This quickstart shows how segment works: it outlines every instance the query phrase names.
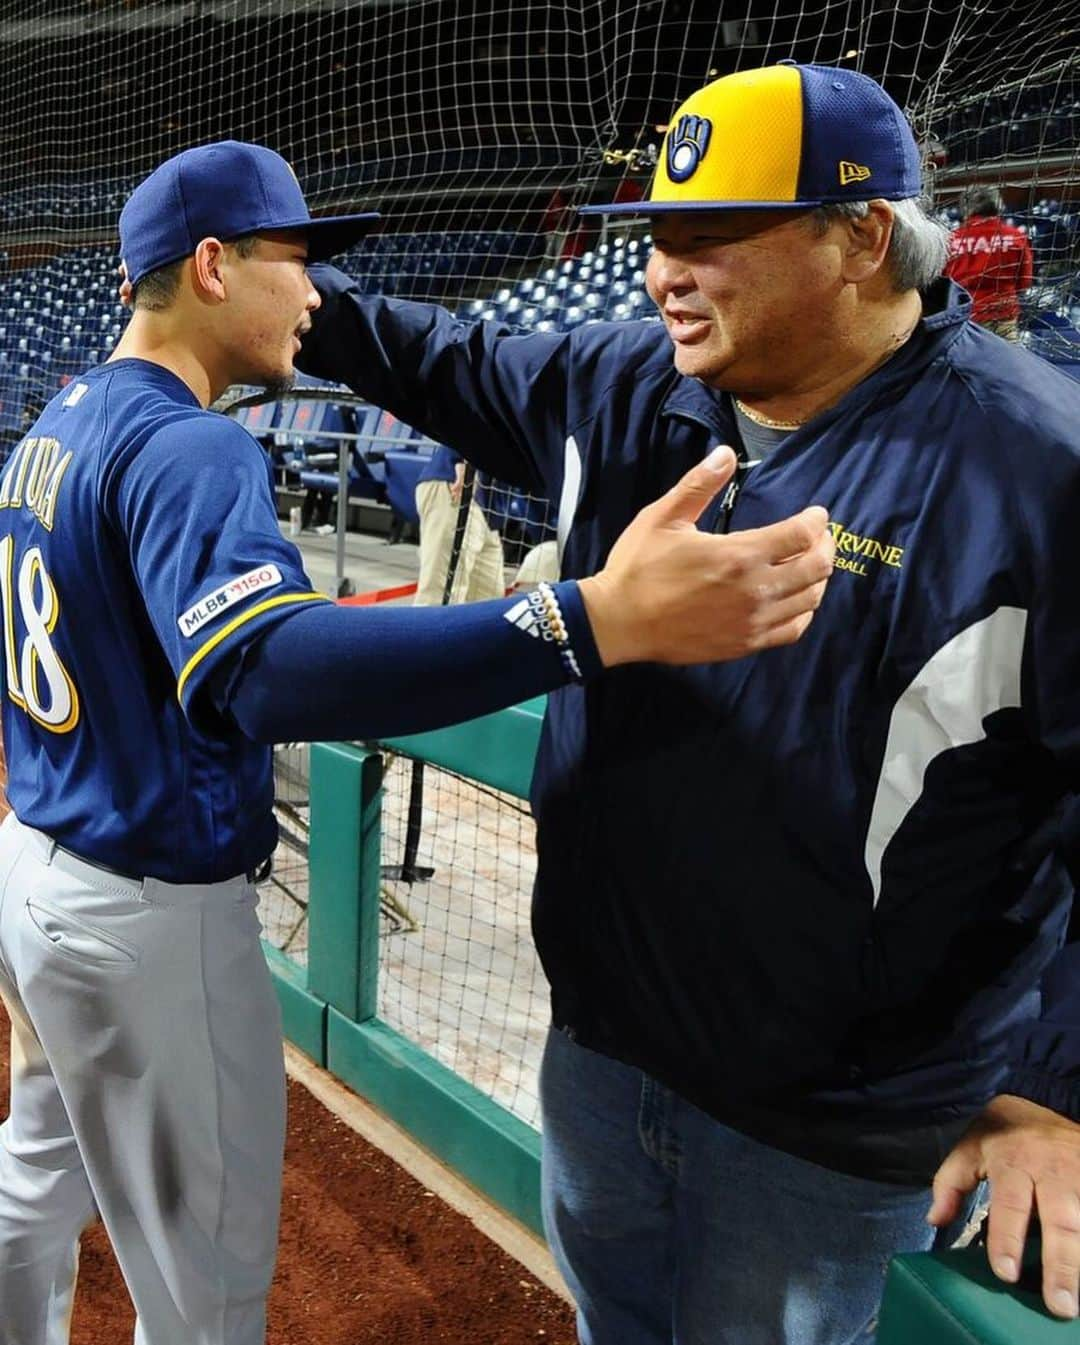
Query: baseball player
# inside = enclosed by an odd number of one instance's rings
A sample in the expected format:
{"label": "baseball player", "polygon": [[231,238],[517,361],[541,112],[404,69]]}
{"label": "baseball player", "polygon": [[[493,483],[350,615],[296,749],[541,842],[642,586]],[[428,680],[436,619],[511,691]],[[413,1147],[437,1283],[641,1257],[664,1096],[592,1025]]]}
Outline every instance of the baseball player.
{"label": "baseball player", "polygon": [[104,1220],[137,1310],[139,1345],[256,1345],[264,1339],[265,1303],[275,1252],[284,1128],[284,1082],[277,1006],[260,948],[253,873],[275,846],[270,743],[283,739],[344,738],[422,730],[591,677],[605,666],[640,658],[673,662],[723,659],[797,639],[811,619],[832,565],[823,509],[734,539],[699,533],[693,522],[735,467],[731,451],[718,449],[628,529],[599,575],[538,588],[524,597],[450,609],[366,610],[339,607],[312,591],[296,548],[280,535],[268,460],[240,425],[205,409],[231,383],[283,384],[319,301],[304,266],[345,247],[371,224],[372,215],[312,220],[290,166],[264,147],[224,141],[170,158],[134,191],[120,218],[121,253],[133,288],[134,315],[111,361],[82,375],[53,399],[14,451],[0,481],[0,599],[4,622],[3,728],[13,812],[0,829],[0,988],[13,1022],[11,1110],[0,1132],[0,1335],[5,1345],[60,1345],[67,1340],[80,1232],[97,1213]]}

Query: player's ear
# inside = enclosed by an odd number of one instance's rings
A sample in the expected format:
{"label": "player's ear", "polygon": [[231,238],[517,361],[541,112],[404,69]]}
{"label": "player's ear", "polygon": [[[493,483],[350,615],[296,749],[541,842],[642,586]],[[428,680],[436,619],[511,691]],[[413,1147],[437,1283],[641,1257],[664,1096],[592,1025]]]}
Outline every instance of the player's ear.
{"label": "player's ear", "polygon": [[893,228],[893,211],[889,203],[883,200],[869,201],[869,211],[865,218],[844,220],[847,230],[843,259],[844,279],[854,283],[859,283],[869,279],[879,271],[885,263]]}
{"label": "player's ear", "polygon": [[192,282],[198,296],[205,301],[214,302],[223,302],[227,296],[224,271],[225,246],[221,241],[211,236],[200,241],[192,257]]}

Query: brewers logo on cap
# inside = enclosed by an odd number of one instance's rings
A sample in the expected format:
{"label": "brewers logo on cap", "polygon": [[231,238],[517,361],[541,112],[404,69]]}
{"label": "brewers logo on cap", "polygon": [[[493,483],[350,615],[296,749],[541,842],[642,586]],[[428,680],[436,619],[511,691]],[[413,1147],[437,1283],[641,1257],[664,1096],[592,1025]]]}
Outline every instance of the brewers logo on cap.
{"label": "brewers logo on cap", "polygon": [[712,126],[711,122],[706,118],[684,114],[679,120],[674,130],[668,134],[666,142],[667,170],[669,178],[674,182],[684,182],[696,171],[708,148]]}

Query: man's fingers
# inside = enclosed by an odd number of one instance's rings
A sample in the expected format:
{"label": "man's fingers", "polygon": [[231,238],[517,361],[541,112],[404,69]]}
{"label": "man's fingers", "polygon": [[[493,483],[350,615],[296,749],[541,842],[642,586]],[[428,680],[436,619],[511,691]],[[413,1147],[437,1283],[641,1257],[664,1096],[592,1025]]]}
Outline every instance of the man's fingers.
{"label": "man's fingers", "polygon": [[826,530],[828,511],[821,506],[810,506],[798,514],[754,531],[755,537],[760,544],[763,558],[773,564],[781,563],[806,551],[818,541]]}
{"label": "man's fingers", "polygon": [[834,543],[830,533],[826,533],[806,551],[783,562],[769,567],[769,581],[777,598],[786,597],[822,583],[830,577],[833,571]]}
{"label": "man's fingers", "polygon": [[802,638],[812,621],[814,614],[814,610],[806,610],[796,616],[771,627],[758,639],[753,653],[795,643]]}
{"label": "man's fingers", "polygon": [[935,1181],[933,1203],[926,1217],[928,1223],[935,1227],[946,1227],[959,1216],[966,1193],[956,1187],[939,1185]]}
{"label": "man's fingers", "polygon": [[1034,1199],[1034,1185],[1031,1175],[1019,1168],[1010,1166],[991,1174],[991,1195],[988,1223],[987,1248],[991,1268],[998,1277],[1008,1282],[1014,1282],[1019,1278],[1022,1255]]}
{"label": "man's fingers", "polygon": [[947,1157],[938,1169],[933,1182],[933,1202],[926,1220],[935,1227],[945,1227],[958,1217],[965,1196],[975,1189],[982,1177],[981,1166],[981,1147],[963,1140]]}
{"label": "man's fingers", "polygon": [[660,524],[678,522],[695,523],[720,490],[728,484],[736,468],[736,455],[727,445],[719,445],[711,451],[703,461],[692,468],[669,490],[650,507],[650,512]]}
{"label": "man's fingers", "polygon": [[769,604],[761,613],[761,647],[766,648],[785,641],[774,641],[772,637],[778,628],[785,628],[798,619],[805,617],[804,630],[820,605],[825,589],[825,580],[816,584],[805,586],[790,595]]}
{"label": "man's fingers", "polygon": [[1080,1298],[1080,1195],[1071,1188],[1043,1181],[1036,1186],[1036,1198],[1041,1226],[1043,1275],[1042,1282],[1044,1300],[1049,1310],[1059,1317],[1070,1319],[1077,1317]]}

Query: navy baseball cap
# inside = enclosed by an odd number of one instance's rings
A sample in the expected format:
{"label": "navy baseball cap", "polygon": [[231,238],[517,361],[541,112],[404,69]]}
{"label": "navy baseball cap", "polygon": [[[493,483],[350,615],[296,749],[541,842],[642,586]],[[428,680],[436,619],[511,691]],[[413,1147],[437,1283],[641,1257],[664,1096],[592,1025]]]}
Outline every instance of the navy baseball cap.
{"label": "navy baseball cap", "polygon": [[201,239],[212,236],[224,241],[268,230],[303,229],[309,238],[309,261],[319,261],[337,255],[370,230],[377,212],[312,219],[295,173],[284,158],[264,146],[229,140],[185,150],[159,166],[133,190],[120,215],[120,254],[133,285],[150,272],[194,253]]}
{"label": "navy baseball cap", "polygon": [[852,200],[914,198],[921,193],[921,163],[914,135],[901,109],[875,80],[853,71],[823,66],[783,63],[722,77],[694,93],[675,112],[666,135],[648,200],[581,207],[581,214],[644,215],[683,211],[754,209],[799,209]]}

